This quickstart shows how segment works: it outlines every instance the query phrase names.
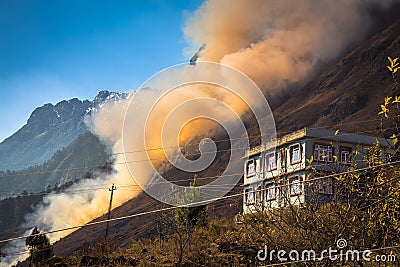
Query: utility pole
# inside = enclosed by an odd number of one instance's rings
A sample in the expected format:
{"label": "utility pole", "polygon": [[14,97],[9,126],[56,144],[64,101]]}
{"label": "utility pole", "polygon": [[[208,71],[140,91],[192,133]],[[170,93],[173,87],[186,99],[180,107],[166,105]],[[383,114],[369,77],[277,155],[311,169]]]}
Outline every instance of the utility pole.
{"label": "utility pole", "polygon": [[117,189],[115,185],[114,186],[114,182],[111,188],[109,188],[109,190],[111,193],[109,205],[108,214],[107,218],[106,227],[105,240],[107,240],[108,234],[109,222],[111,215],[112,202],[113,198],[113,194],[114,190],[116,190]]}

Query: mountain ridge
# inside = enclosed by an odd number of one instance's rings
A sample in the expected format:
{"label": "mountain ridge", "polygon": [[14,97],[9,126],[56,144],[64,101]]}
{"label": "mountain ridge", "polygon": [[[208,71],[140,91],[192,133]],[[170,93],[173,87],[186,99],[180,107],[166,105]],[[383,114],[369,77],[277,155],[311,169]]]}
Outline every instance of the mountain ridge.
{"label": "mountain ridge", "polygon": [[41,164],[52,157],[57,151],[68,146],[81,135],[89,131],[84,121],[85,116],[89,115],[100,107],[105,103],[112,101],[119,101],[130,96],[126,93],[110,92],[102,89],[92,101],[75,98],[61,101],[54,105],[49,103],[37,108],[32,112],[25,125],[12,135],[0,143],[0,171],[13,170],[20,170],[34,165]]}
{"label": "mountain ridge", "polygon": [[399,93],[399,89],[394,86],[393,78],[386,68],[388,56],[397,56],[399,52],[400,34],[400,21],[397,21],[382,32],[365,41],[355,49],[343,57],[332,68],[316,77],[302,88],[299,88],[293,92],[290,98],[274,110],[275,119],[278,131],[283,130],[295,130],[307,126],[325,128],[330,125],[332,129],[339,129],[345,131],[353,131],[362,126],[363,130],[372,133],[376,133],[376,126],[368,122],[362,123],[362,121],[369,121],[378,119],[377,114],[385,96]]}

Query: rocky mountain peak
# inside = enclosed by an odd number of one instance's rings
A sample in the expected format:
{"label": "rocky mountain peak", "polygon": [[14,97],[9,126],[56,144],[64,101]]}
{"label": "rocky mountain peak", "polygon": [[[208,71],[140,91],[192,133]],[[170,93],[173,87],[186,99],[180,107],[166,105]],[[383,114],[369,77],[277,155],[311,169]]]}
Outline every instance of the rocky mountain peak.
{"label": "rocky mountain peak", "polygon": [[80,100],[76,98],[61,101],[55,105],[48,103],[35,109],[30,116],[26,124],[14,134],[0,143],[0,170],[8,170],[6,169],[16,170],[27,167],[29,162],[44,162],[53,156],[55,152],[69,145],[80,135],[89,131],[84,122],[84,117],[91,112],[98,109],[103,105],[111,101],[118,102],[129,97],[129,94],[125,93],[112,92],[105,90],[101,90],[93,101],[85,100]]}
{"label": "rocky mountain peak", "polygon": [[119,100],[128,98],[129,93],[115,92],[111,92],[107,90],[101,90],[94,99],[93,102],[93,104],[95,104],[112,100]]}
{"label": "rocky mountain peak", "polygon": [[89,113],[94,112],[103,106],[104,104],[112,102],[118,102],[122,100],[128,99],[130,95],[129,93],[117,92],[112,92],[105,90],[101,90],[97,95],[91,103],[86,111],[87,114],[91,114]]}

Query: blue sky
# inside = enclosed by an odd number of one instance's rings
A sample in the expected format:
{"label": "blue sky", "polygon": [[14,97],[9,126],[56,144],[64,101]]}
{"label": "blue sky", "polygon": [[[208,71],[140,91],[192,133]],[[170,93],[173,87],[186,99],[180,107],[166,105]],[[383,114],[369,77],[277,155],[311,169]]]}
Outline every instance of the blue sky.
{"label": "blue sky", "polygon": [[76,97],[80,99],[93,99],[99,90],[129,91],[136,88],[150,76],[164,68],[187,60],[182,51],[187,46],[182,30],[186,17],[201,5],[202,0],[172,0],[168,1],[154,0],[147,1],[131,0],[108,1],[102,0],[69,1],[53,0],[20,0],[16,1],[0,0],[0,141],[9,136],[25,123],[33,109],[46,103],[56,103],[61,100]]}

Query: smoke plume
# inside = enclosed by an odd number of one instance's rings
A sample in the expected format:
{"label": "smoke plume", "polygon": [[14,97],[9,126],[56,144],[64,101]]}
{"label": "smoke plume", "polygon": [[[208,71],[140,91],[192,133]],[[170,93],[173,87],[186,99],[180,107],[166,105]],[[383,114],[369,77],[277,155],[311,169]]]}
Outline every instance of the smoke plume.
{"label": "smoke plume", "polygon": [[[187,21],[184,30],[185,36],[195,45],[207,44],[199,51],[199,60],[216,61],[237,68],[251,77],[268,93],[273,93],[278,90],[283,90],[291,85],[305,83],[317,70],[318,66],[339,56],[345,48],[361,40],[367,34],[370,24],[367,10],[372,4],[387,8],[395,1],[365,0],[323,0],[319,1],[309,0],[296,1],[288,0],[275,1],[271,0],[208,0]],[[52,229],[85,223],[106,212],[110,192],[100,190],[77,195],[57,195],[46,197],[46,205],[38,209],[38,215],[33,219]],[[122,128],[125,111],[129,101],[125,100],[105,106],[88,120],[91,131],[111,147],[116,154],[116,162],[124,162],[121,142]],[[158,107],[157,116],[150,125],[155,129],[160,128],[169,112],[175,105],[193,97],[206,96],[216,98],[228,103],[239,115],[245,111],[245,105],[230,95],[224,95],[223,91],[218,91],[204,87],[193,87],[189,90],[178,90]],[[125,164],[115,164],[116,173],[106,177],[84,181],[73,188],[109,187],[112,182],[119,184],[133,184],[133,180]],[[203,123],[194,121],[192,127],[186,127],[179,139],[182,143],[203,130],[210,131]],[[116,206],[135,196],[139,190],[138,186],[130,191],[120,194],[116,193],[114,202]],[[150,149],[162,146],[160,139],[149,136]],[[136,101],[145,101],[151,96],[151,92],[143,92]],[[158,158],[168,150],[150,152],[152,158]],[[222,112],[215,107],[215,112]],[[152,174],[144,172],[148,177]]]}
{"label": "smoke plume", "polygon": [[[93,113],[90,117],[86,117],[86,123],[94,134],[98,135],[111,149],[114,156],[114,172],[109,175],[99,174],[94,174],[95,179],[85,179],[69,188],[65,193],[61,194],[50,195],[45,198],[43,205],[39,206],[35,214],[31,215],[28,221],[33,222],[41,229],[51,230],[80,225],[84,224],[94,219],[107,212],[110,198],[110,193],[107,189],[114,183],[118,186],[123,184],[124,188],[117,188],[113,198],[113,206],[116,207],[135,196],[140,192],[139,188],[135,185],[124,162],[121,144],[121,127],[124,114],[120,111],[124,109],[125,101],[119,101],[106,103],[99,111]],[[50,235],[55,240],[73,231],[73,230],[62,232]]]}
{"label": "smoke plume", "polygon": [[[245,73],[256,82],[266,95],[280,95],[291,87],[303,85],[316,73],[322,65],[330,62],[342,54],[349,47],[364,39],[372,23],[367,11],[372,5],[383,9],[390,7],[394,0],[383,1],[379,0],[302,0],[298,1],[288,0],[208,0],[187,19],[183,32],[190,44],[187,50],[193,54],[193,47],[202,47],[195,58],[199,60],[218,62],[231,66]],[[36,212],[29,217],[30,224],[46,230],[56,229],[83,224],[105,213],[108,207],[109,194],[107,190],[98,190],[48,196]],[[87,120],[91,131],[98,136],[116,153],[115,163],[124,163],[121,140],[123,120],[128,101],[121,101],[116,104],[107,105]],[[158,116],[151,125],[155,128],[160,128],[170,109],[174,108],[174,101],[181,102],[196,96],[210,97],[219,99],[231,106],[239,115],[246,111],[246,106],[231,95],[224,95],[223,91],[216,92],[214,89],[194,88],[178,91],[157,112]],[[112,183],[121,184],[135,184],[125,164],[115,164],[114,168],[116,172],[108,176],[100,176],[91,180],[85,180],[73,186],[71,191],[88,188],[109,187]],[[210,129],[203,122],[193,122],[192,127],[185,127],[179,141],[184,142],[202,131],[207,133]],[[125,201],[137,195],[140,187],[133,186],[131,190],[122,193],[116,192],[114,200],[114,206],[120,205]],[[156,148],[162,146],[159,139],[148,136],[150,146]],[[136,102],[146,101],[152,95],[151,91],[142,92]],[[151,152],[153,159],[161,156],[169,150],[155,151]],[[51,237],[53,241],[69,232],[61,232]],[[144,179],[150,178],[151,172],[143,169]],[[206,108],[220,112],[216,107],[211,106]]]}
{"label": "smoke plume", "polygon": [[302,0],[298,1],[286,0],[277,1],[273,0],[208,0],[188,19],[184,29],[185,36],[193,47],[198,47],[203,44],[207,45],[200,51],[198,56],[199,60],[215,61],[235,67],[250,76],[263,90],[267,95],[275,95],[293,85],[302,85],[311,78],[322,64],[328,63],[342,54],[345,49],[364,39],[372,23],[368,10],[374,7],[383,9],[387,8],[396,1],[364,0],[339,0],[335,1],[327,0]]}
{"label": "smoke plume", "polygon": [[[27,224],[23,228],[32,228],[36,226],[43,231],[49,231],[71,227],[85,224],[102,215],[107,213],[110,199],[110,193],[108,189],[114,182],[117,187],[113,199],[113,208],[118,207],[126,201],[136,196],[141,190],[134,182],[124,162],[125,161],[122,152],[121,138],[122,124],[127,101],[105,103],[98,111],[87,117],[85,122],[92,132],[101,138],[104,143],[107,144],[114,156],[114,172],[108,175],[101,173],[94,173],[95,178],[82,180],[69,188],[64,192],[60,194],[51,194],[45,197],[42,203],[35,208],[35,212],[26,217]],[[4,259],[0,266],[8,266],[27,258],[30,254],[25,254],[12,256],[16,251],[20,252],[25,250],[25,240],[20,240],[11,243],[6,249],[6,253],[12,255]],[[54,233],[49,235],[50,239],[52,243],[76,230],[75,228],[70,230]],[[32,230],[28,230],[23,234],[28,236]]]}

